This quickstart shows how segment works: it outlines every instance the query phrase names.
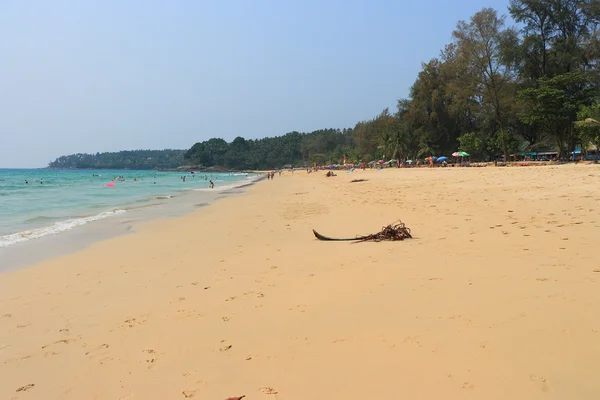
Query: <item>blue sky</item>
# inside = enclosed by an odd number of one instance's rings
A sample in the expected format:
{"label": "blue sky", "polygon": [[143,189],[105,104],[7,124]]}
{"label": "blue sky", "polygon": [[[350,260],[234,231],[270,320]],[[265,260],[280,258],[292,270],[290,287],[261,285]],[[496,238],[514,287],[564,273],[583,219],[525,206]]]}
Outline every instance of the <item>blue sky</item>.
{"label": "blue sky", "polygon": [[357,121],[371,118],[386,107],[394,108],[397,98],[406,97],[422,63],[438,55],[459,19],[466,19],[485,6],[507,13],[508,0],[463,0],[456,2],[437,0],[404,1],[382,0],[199,0],[195,1],[159,0],[59,0],[47,1],[1,0],[0,5],[0,167],[42,167],[61,154],[146,148],[190,148],[195,142],[218,136],[230,141],[237,136],[252,138],[278,135],[291,131],[352,127]]}

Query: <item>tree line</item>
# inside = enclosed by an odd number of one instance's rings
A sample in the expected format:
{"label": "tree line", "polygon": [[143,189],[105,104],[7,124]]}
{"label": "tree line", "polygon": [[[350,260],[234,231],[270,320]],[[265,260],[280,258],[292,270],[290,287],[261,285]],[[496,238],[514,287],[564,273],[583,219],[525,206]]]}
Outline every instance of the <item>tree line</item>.
{"label": "tree line", "polygon": [[227,168],[244,170],[271,169],[286,166],[303,166],[315,163],[319,165],[343,159],[344,155],[354,152],[352,129],[324,129],[308,133],[291,132],[282,136],[252,140],[247,140],[241,137],[236,137],[230,144],[222,139],[212,139],[194,144],[190,150],[185,153],[186,164],[199,165],[207,167],[220,166]]}
{"label": "tree line", "polygon": [[600,0],[511,0],[507,11],[518,26],[507,26],[506,17],[492,8],[484,8],[467,20],[458,22],[449,43],[442,49],[439,56],[425,62],[409,92],[409,98],[398,100],[396,110],[385,109],[371,120],[360,121],[351,129],[326,129],[308,133],[291,132],[279,137],[251,140],[236,137],[230,144],[219,138],[197,143],[185,154],[185,163],[244,169],[274,168],[288,164],[293,166],[332,163],[340,163],[345,155],[352,161],[386,158],[413,159],[436,155],[448,155],[457,150],[465,151],[475,158],[489,160],[525,151],[556,149],[560,158],[566,158],[578,145],[584,149],[592,143],[600,147],[600,74],[598,68],[600,57]]}
{"label": "tree line", "polygon": [[90,154],[81,153],[72,155],[62,156],[49,163],[49,168],[64,169],[130,169],[135,170],[168,169],[177,168],[183,164],[185,150],[135,150],[129,151],[109,152]]}

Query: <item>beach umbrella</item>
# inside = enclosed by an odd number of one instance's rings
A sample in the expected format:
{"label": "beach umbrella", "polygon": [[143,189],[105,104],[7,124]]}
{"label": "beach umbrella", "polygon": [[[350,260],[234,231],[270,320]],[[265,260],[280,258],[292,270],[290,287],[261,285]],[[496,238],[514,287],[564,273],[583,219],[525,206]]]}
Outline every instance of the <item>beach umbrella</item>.
{"label": "beach umbrella", "polygon": [[447,157],[443,156],[441,157],[440,157],[435,161],[439,162],[442,162],[447,160]]}
{"label": "beach umbrella", "polygon": [[455,157],[463,157],[467,156],[468,158],[469,154],[468,153],[461,151],[457,152],[452,153],[452,156]]}

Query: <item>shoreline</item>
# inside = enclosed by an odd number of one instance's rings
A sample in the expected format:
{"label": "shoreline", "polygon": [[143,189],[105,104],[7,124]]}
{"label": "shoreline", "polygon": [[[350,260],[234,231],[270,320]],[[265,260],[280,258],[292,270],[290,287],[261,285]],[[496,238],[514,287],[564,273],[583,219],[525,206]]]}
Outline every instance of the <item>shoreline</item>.
{"label": "shoreline", "polygon": [[[594,399],[600,391],[594,362],[600,355],[600,325],[595,311],[600,304],[600,267],[594,253],[600,222],[595,216],[600,209],[599,169],[593,165],[538,168],[474,168],[361,171],[326,178],[323,173],[289,173],[247,188],[243,196],[230,196],[185,216],[148,222],[132,233],[94,243],[84,250],[0,275],[0,374],[0,398],[23,399],[102,399],[225,398],[244,395],[250,400],[383,399],[392,397],[462,399]],[[411,229],[414,239],[398,242],[358,243],[316,241],[311,229],[335,238],[372,233],[399,218]]]}
{"label": "shoreline", "polygon": [[[258,177],[247,182],[243,181],[235,181],[223,188],[210,189],[192,189],[179,192],[175,195],[154,196],[154,203],[138,202],[140,205],[119,207],[112,212],[108,211],[100,214],[112,214],[105,218],[94,220],[94,216],[87,216],[79,217],[74,221],[91,219],[91,222],[83,222],[79,226],[14,243],[0,248],[0,274],[21,268],[53,258],[82,250],[97,242],[134,232],[137,228],[145,223],[166,218],[173,218],[193,213],[196,208],[212,205],[218,200],[233,195],[241,194],[247,188],[261,181],[265,177]],[[34,230],[53,228],[51,226],[45,226]],[[17,235],[24,232],[18,232],[11,235]]]}

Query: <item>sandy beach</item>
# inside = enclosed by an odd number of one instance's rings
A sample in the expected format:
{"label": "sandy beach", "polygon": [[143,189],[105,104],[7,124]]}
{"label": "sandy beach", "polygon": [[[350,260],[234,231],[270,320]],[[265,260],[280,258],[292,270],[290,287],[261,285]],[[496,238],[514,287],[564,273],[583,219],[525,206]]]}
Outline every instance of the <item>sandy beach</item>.
{"label": "sandy beach", "polygon": [[[463,168],[363,171],[326,178],[323,172],[286,174],[250,187],[245,195],[226,198],[185,216],[151,222],[130,234],[96,243],[88,249],[0,275],[0,399],[224,399],[245,394],[247,400],[378,399],[600,399],[600,263],[597,247],[600,235],[600,166],[577,166],[513,168]],[[372,233],[400,218],[412,231],[414,239],[401,242],[358,243],[316,241],[311,230],[338,237]]]}

